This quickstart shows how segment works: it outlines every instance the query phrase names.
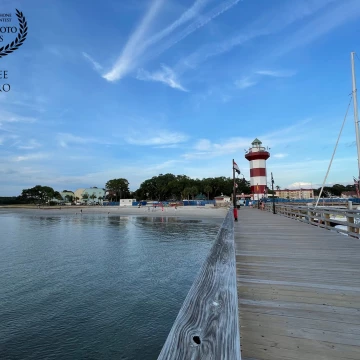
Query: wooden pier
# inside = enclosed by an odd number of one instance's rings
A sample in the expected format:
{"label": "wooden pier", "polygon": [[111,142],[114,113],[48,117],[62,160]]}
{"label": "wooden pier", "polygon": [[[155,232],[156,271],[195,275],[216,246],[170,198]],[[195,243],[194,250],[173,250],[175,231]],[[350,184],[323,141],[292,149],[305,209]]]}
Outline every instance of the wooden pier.
{"label": "wooden pier", "polygon": [[242,208],[239,212],[239,222],[235,223],[234,232],[236,247],[237,282],[238,290],[242,360],[290,360],[307,359],[311,360],[360,359],[360,239],[342,235],[332,231],[269,212],[250,208]]}
{"label": "wooden pier", "polygon": [[[303,207],[287,208],[277,214],[254,208],[245,207],[239,210],[239,221],[234,223],[231,208],[223,223],[213,246],[183,304],[158,359],[197,360],[203,359],[224,360],[360,360],[360,252],[359,225],[353,223],[358,213],[350,210],[345,213],[349,221],[348,237],[333,230],[328,223],[330,215],[326,209],[304,211]],[[313,221],[316,215],[323,223]]]}

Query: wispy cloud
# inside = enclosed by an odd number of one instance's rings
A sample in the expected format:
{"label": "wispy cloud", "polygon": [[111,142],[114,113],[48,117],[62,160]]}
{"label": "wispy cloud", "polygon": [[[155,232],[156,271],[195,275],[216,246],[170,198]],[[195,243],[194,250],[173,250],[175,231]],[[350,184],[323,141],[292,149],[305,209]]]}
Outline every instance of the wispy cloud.
{"label": "wispy cloud", "polygon": [[[180,60],[176,67],[181,72],[198,67],[202,63],[213,57],[217,56],[230,51],[235,47],[240,46],[257,38],[278,33],[293,24],[308,17],[313,16],[318,13],[321,9],[326,8],[337,0],[316,0],[304,3],[304,0],[296,0],[298,1],[286,2],[280,7],[274,7],[273,11],[268,12],[264,15],[259,17],[252,24],[229,36],[224,40],[217,42],[209,43],[202,46],[186,57]],[[328,24],[328,29],[337,26],[346,19],[341,17],[341,19],[336,20],[334,25]],[[290,40],[286,42],[282,41],[281,45],[287,44],[294,48],[301,43],[297,41],[293,44]],[[309,30],[317,34],[316,24]],[[348,7],[348,2],[342,2],[342,8]],[[352,0],[352,6],[356,7],[357,0]],[[334,11],[332,16],[336,16],[336,11]],[[322,14],[318,18],[323,19]],[[324,34],[326,31],[322,31]]]}
{"label": "wispy cloud", "polygon": [[[237,153],[239,152],[243,153],[253,141],[254,137],[236,137],[214,142],[208,139],[199,139],[192,149],[193,150],[182,155],[182,157],[188,160],[193,159],[200,159],[205,157],[210,158]],[[307,119],[305,120],[285,128],[279,129],[271,133],[259,134],[258,136],[263,142],[270,146],[284,145],[289,143],[294,144],[295,142],[302,141],[307,134],[296,130],[301,129],[305,130],[304,124],[311,121]],[[286,153],[282,153],[275,157],[280,158],[285,157]],[[295,135],[291,134],[295,133]]]}
{"label": "wispy cloud", "polygon": [[308,189],[312,188],[312,184],[308,182],[298,181],[293,183],[288,186],[289,189],[300,189],[298,188]]}
{"label": "wispy cloud", "polygon": [[143,134],[138,137],[130,136],[126,138],[127,142],[134,145],[153,146],[159,146],[164,145],[177,144],[182,143],[188,140],[188,136],[182,133],[165,131],[159,131],[158,133],[151,135],[147,136]]}
{"label": "wispy cloud", "polygon": [[0,125],[4,123],[19,123],[17,122],[26,123],[31,123],[36,122],[36,119],[32,117],[22,116],[13,113],[7,112],[0,112]]}
{"label": "wispy cloud", "polygon": [[257,82],[250,77],[245,77],[239,80],[235,81],[235,86],[240,89],[245,89],[253,86],[257,84]]}
{"label": "wispy cloud", "polygon": [[162,69],[153,73],[151,73],[143,69],[139,69],[137,76],[137,79],[145,81],[152,81],[164,83],[172,88],[177,89],[183,91],[189,91],[182,86],[177,78],[177,76],[174,71],[170,68],[163,64],[162,66],[161,64]]}
{"label": "wispy cloud", "polygon": [[[114,81],[119,80],[145,62],[158,56],[213,20],[214,19],[237,4],[241,0],[229,0],[223,1],[218,5],[206,13],[200,16],[200,13],[210,0],[198,0],[176,20],[165,28],[152,36],[148,37],[146,35],[151,32],[151,26],[155,18],[159,11],[164,0],[154,0],[145,16],[126,44],[120,56],[111,70],[102,76],[109,81]],[[184,29],[178,32],[176,30],[194,18],[196,19]],[[164,42],[161,41],[166,38]]]}
{"label": "wispy cloud", "polygon": [[34,139],[30,139],[30,140],[18,146],[18,149],[31,150],[36,148],[41,147],[41,145],[38,141]]}
{"label": "wispy cloud", "polygon": [[271,156],[275,157],[273,158],[277,158],[281,159],[284,158],[288,156],[288,154],[282,153],[278,153]]}
{"label": "wispy cloud", "polygon": [[82,54],[92,65],[94,69],[95,70],[99,72],[103,70],[103,67],[97,62],[88,54],[86,52],[82,52]]}
{"label": "wispy cloud", "polygon": [[151,24],[158,13],[162,4],[164,0],[154,0],[151,4],[151,6],[138,26],[127,42],[120,56],[111,70],[104,75],[103,76],[106,80],[111,81],[115,81],[120,79],[134,69],[138,64],[137,57],[143,53],[144,49],[144,45],[141,44],[145,42],[145,37],[147,33],[149,33]]}
{"label": "wispy cloud", "polygon": [[145,49],[152,45],[157,43],[165,37],[169,35],[179,27],[192,19],[197,16],[204,7],[210,0],[196,0],[194,4],[188,9],[176,20],[171,24],[153,36],[148,40],[143,45]]}
{"label": "wispy cloud", "polygon": [[62,147],[66,148],[68,145],[73,144],[87,144],[91,143],[104,144],[112,144],[109,142],[101,139],[95,138],[77,136],[69,133],[58,133],[57,136],[58,144]]}
{"label": "wispy cloud", "polygon": [[31,154],[16,156],[15,156],[13,160],[17,162],[35,160],[42,160],[50,157],[50,154],[46,153],[31,153]]}
{"label": "wispy cloud", "polygon": [[203,15],[198,17],[194,22],[189,25],[183,30],[172,37],[158,47],[151,56],[150,58],[154,58],[175,45],[187,37],[213,20],[231,8],[235,5],[241,1],[239,0],[229,0],[223,1],[220,4]]}
{"label": "wispy cloud", "polygon": [[290,70],[257,70],[259,71],[255,71],[255,74],[264,76],[275,77],[291,77],[295,75],[296,73],[296,71]]}
{"label": "wispy cloud", "polygon": [[336,2],[335,6],[330,7],[321,12],[321,14],[295,32],[289,35],[274,51],[274,56],[282,56],[290,51],[305,45],[309,44],[347,22],[349,22],[360,17],[360,2],[357,0],[350,0],[345,2],[343,1]]}

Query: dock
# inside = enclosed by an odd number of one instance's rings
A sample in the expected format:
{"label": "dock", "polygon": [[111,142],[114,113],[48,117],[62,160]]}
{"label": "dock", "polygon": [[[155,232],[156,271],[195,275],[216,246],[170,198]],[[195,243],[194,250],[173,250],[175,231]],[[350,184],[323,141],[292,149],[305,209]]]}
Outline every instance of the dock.
{"label": "dock", "polygon": [[[224,360],[360,360],[360,251],[359,224],[355,220],[360,214],[358,210],[315,209],[296,206],[292,207],[280,205],[277,214],[256,208],[242,207],[238,214],[239,221],[235,222],[230,209],[203,265],[181,308],[160,354],[157,360],[199,360],[203,359]],[[345,213],[347,230],[339,230],[330,226],[329,217],[334,211]]]}
{"label": "dock", "polygon": [[360,360],[360,239],[355,238],[279,215],[257,209],[243,208],[239,211],[239,221],[234,224],[234,233],[236,256],[237,282],[242,360],[285,360],[312,359],[320,360],[345,359]]}

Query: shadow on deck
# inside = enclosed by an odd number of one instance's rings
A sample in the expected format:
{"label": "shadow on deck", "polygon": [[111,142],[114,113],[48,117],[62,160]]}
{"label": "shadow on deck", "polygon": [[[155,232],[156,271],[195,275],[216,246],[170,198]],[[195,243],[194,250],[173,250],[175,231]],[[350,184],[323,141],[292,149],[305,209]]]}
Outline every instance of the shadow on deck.
{"label": "shadow on deck", "polygon": [[239,222],[235,223],[236,261],[242,355],[242,360],[296,360],[301,359],[318,360],[347,359],[360,360],[360,240],[343,235],[278,215],[256,209],[242,208],[239,212]]}

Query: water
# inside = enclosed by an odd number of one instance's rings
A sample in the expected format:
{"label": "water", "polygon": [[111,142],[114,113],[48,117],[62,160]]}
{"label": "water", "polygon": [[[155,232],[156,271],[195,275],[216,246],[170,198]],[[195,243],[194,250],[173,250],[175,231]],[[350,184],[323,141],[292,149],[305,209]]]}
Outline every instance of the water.
{"label": "water", "polygon": [[10,212],[2,211],[0,218],[0,359],[72,359],[156,359],[184,300],[212,244],[221,223],[220,219],[204,220],[190,220],[175,218],[120,217],[104,215],[41,215],[38,211],[36,217],[24,211]]}

